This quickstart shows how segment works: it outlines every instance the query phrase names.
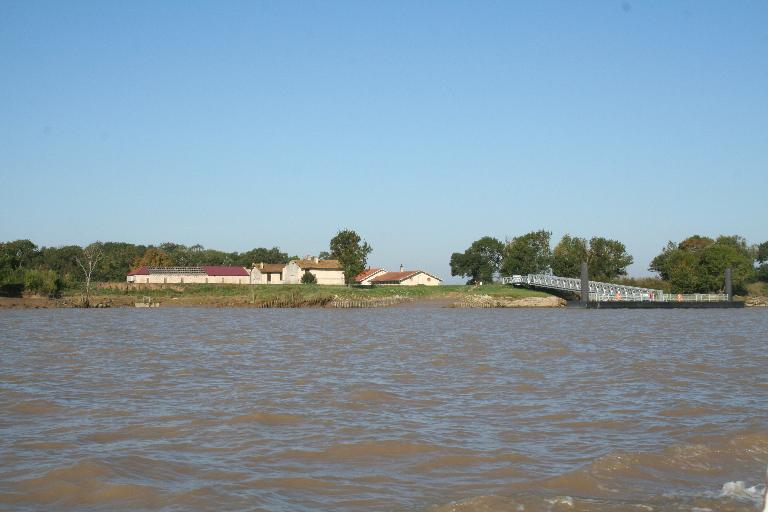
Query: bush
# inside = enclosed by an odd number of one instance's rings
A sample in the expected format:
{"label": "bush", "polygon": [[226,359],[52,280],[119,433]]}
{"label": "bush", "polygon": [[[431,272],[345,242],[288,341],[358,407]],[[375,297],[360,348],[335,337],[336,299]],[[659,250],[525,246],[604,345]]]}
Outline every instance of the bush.
{"label": "bush", "polygon": [[306,270],[301,279],[301,283],[304,284],[316,284],[317,280],[315,275],[308,271],[307,272]]}
{"label": "bush", "polygon": [[57,294],[61,287],[61,283],[56,273],[51,270],[25,269],[23,272],[23,280],[24,290],[30,292],[47,295]]}

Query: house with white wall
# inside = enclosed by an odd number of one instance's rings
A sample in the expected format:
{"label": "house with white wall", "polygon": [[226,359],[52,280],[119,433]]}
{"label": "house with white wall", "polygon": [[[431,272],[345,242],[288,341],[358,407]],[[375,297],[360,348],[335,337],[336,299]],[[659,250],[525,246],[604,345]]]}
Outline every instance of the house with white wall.
{"label": "house with white wall", "polygon": [[309,272],[314,276],[318,285],[344,285],[345,283],[343,268],[338,260],[321,260],[316,257],[306,257],[303,259],[290,261],[285,267],[283,271],[283,282],[286,284],[299,284],[305,272]]}
{"label": "house with white wall", "polygon": [[356,284],[366,286],[371,286],[371,280],[378,276],[387,272],[385,269],[379,268],[367,268],[355,276],[354,280]]}
{"label": "house with white wall", "polygon": [[254,264],[250,272],[252,284],[283,284],[283,273],[285,265],[281,263],[273,264],[261,262],[263,263]]}
{"label": "house with white wall", "polygon": [[439,285],[443,280],[422,270],[404,270],[401,265],[399,272],[387,272],[379,274],[370,280],[370,285],[397,286],[414,286],[418,285],[433,286]]}

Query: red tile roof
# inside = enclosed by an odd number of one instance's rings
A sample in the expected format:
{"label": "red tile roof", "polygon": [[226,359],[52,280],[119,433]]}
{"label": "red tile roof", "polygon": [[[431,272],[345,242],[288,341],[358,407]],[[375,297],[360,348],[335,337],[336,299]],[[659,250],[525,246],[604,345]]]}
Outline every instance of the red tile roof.
{"label": "red tile roof", "polygon": [[149,272],[146,266],[144,266],[133,270],[127,274],[127,276],[142,275],[149,275]]}
{"label": "red tile roof", "polygon": [[202,266],[203,271],[209,276],[243,276],[247,277],[249,275],[245,268],[240,266]]}
{"label": "red tile roof", "polygon": [[312,260],[303,259],[299,260],[294,260],[297,264],[302,270],[316,269],[329,270],[342,270],[342,266],[338,260],[320,260],[316,262]]}
{"label": "red tile roof", "polygon": [[281,273],[285,266],[285,264],[279,263],[274,264],[266,263],[261,264],[256,264],[255,268],[262,273]]}
{"label": "red tile roof", "polygon": [[388,272],[380,275],[371,280],[371,283],[397,282],[401,282],[419,273],[423,273],[439,281],[442,281],[435,276],[421,270],[409,270],[411,271],[393,272]]}
{"label": "red tile roof", "polygon": [[381,282],[400,282],[414,275],[420,271],[403,271],[401,272],[388,272],[378,276],[371,281],[372,283]]}
{"label": "red tile roof", "polygon": [[355,282],[361,282],[375,273],[383,271],[383,269],[379,268],[369,268],[364,270],[355,276],[354,279]]}

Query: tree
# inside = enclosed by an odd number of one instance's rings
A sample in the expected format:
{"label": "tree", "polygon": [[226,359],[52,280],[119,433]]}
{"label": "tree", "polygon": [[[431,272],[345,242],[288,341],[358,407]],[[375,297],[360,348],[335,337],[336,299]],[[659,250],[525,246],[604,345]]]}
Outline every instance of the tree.
{"label": "tree", "polygon": [[133,266],[134,268],[143,267],[156,267],[173,266],[173,259],[163,250],[155,247],[149,247],[140,258],[134,259]]}
{"label": "tree", "polygon": [[82,247],[75,245],[58,247],[45,247],[41,248],[38,260],[40,268],[49,269],[57,273],[61,280],[64,286],[74,286],[80,279],[81,270],[76,262],[76,258],[82,254]]}
{"label": "tree", "polygon": [[316,284],[317,281],[316,276],[309,271],[305,271],[303,275],[302,274],[301,283],[304,284]]}
{"label": "tree", "polygon": [[756,248],[756,258],[755,256],[756,261],[759,265],[756,271],[755,279],[762,281],[768,281],[768,241],[759,244]]}
{"label": "tree", "polygon": [[700,288],[705,291],[722,291],[724,287],[724,277],[726,268],[731,268],[733,289],[739,293],[745,291],[744,285],[754,274],[753,256],[744,239],[739,236],[719,236],[713,244],[701,251],[699,262]]}
{"label": "tree", "polygon": [[349,229],[345,229],[339,231],[330,241],[330,256],[339,261],[343,269],[346,283],[351,283],[355,275],[365,269],[367,262],[367,257],[372,251],[372,247],[353,230]]}
{"label": "tree", "polygon": [[522,275],[544,273],[548,271],[552,264],[552,251],[550,247],[551,232],[544,230],[539,230],[514,238],[508,242],[504,250],[504,254],[500,269],[502,275],[510,276],[517,274]]}
{"label": "tree", "polygon": [[590,279],[598,281],[610,281],[620,276],[626,275],[626,267],[633,263],[633,257],[627,253],[624,244],[616,240],[607,239],[602,237],[593,237],[590,241],[587,261],[589,270]]}
{"label": "tree", "polygon": [[700,253],[715,242],[712,238],[698,235],[692,235],[679,243],[678,248],[689,253]]}
{"label": "tree", "polygon": [[756,251],[756,261],[759,263],[768,263],[768,241],[758,244]]}
{"label": "tree", "polygon": [[669,281],[670,279],[669,272],[671,260],[670,259],[674,253],[674,252],[678,250],[678,246],[673,241],[669,241],[660,254],[653,258],[649,266],[650,271],[658,273],[662,280]]}
{"label": "tree", "polygon": [[34,243],[27,239],[7,242],[0,244],[0,260],[5,265],[10,266],[13,270],[22,269],[31,264],[33,260],[38,253],[38,248]]}
{"label": "tree", "polygon": [[565,234],[554,250],[552,262],[552,273],[558,276],[575,278],[580,277],[582,262],[587,261],[590,279],[598,281],[610,281],[626,274],[626,269],[633,261],[632,255],[627,254],[624,244],[616,240],[607,239],[602,237],[594,237],[588,242],[583,238],[575,237]]}
{"label": "tree", "polygon": [[102,243],[97,241],[89,245],[82,250],[82,255],[76,258],[77,263],[83,272],[85,280],[85,288],[84,307],[90,307],[91,280],[95,269],[103,257],[103,250]]}
{"label": "tree", "polygon": [[104,257],[99,267],[94,279],[101,281],[123,281],[126,275],[132,268],[132,262],[143,255],[146,251],[146,247],[142,245],[138,246],[130,243],[118,242],[105,242],[103,245]]}
{"label": "tree", "polygon": [[329,260],[330,258],[330,253],[326,251],[321,251],[318,255],[318,259],[321,260]]}
{"label": "tree", "polygon": [[469,284],[473,284],[483,282],[492,282],[494,276],[499,270],[504,250],[504,244],[499,240],[489,236],[486,236],[473,242],[467,250],[463,253],[453,253],[450,260],[451,276],[458,276],[469,277]]}
{"label": "tree", "polygon": [[287,253],[281,252],[278,247],[273,247],[272,249],[260,248],[255,248],[240,254],[237,258],[237,263],[243,266],[248,267],[255,263],[288,263],[288,257]]}
{"label": "tree", "polygon": [[754,254],[742,237],[736,235],[728,236],[720,236],[716,239],[694,235],[676,244],[672,241],[651,261],[650,270],[658,272],[663,279],[669,281],[674,293],[703,293],[723,291],[725,268],[731,268],[733,288],[737,292],[743,292],[745,283],[755,275]]}
{"label": "tree", "polygon": [[553,250],[552,265],[552,271],[554,275],[565,277],[571,277],[575,278],[580,277],[581,269],[581,263],[588,260],[588,248],[586,239],[572,236],[565,234]]}

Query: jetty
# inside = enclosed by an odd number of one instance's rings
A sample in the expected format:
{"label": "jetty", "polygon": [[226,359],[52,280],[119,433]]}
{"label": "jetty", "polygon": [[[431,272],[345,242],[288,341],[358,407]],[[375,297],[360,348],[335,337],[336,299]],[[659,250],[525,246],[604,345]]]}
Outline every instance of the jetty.
{"label": "jetty", "polygon": [[589,280],[587,264],[582,262],[580,279],[544,274],[515,275],[502,278],[502,283],[547,291],[568,292],[579,295],[580,299],[567,302],[568,306],[592,309],[674,309],[683,308],[694,309],[717,308],[744,308],[744,301],[733,301],[731,269],[726,269],[724,283],[725,292],[716,294],[679,294],[664,293],[663,290]]}

